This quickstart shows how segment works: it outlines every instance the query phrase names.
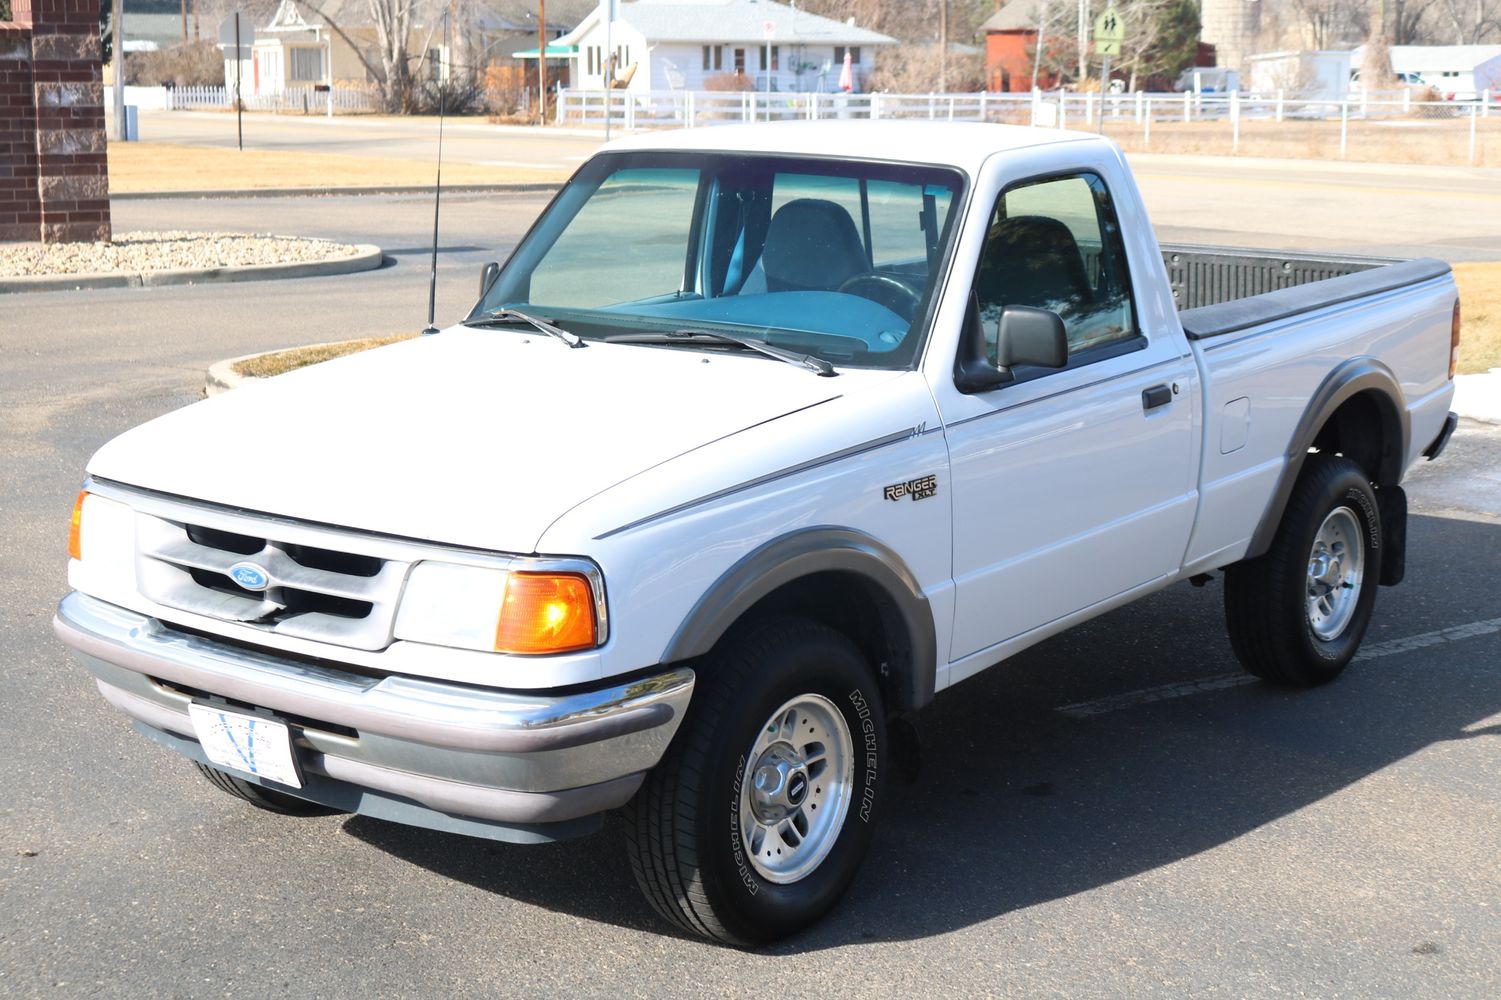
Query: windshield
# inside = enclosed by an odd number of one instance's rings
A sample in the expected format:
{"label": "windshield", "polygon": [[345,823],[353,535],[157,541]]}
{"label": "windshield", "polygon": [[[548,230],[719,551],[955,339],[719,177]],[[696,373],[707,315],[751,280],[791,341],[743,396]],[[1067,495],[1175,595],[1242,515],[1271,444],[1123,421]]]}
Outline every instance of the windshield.
{"label": "windshield", "polygon": [[[901,368],[911,366],[926,327],[940,262],[944,258],[964,180],[957,171],[929,166],[721,153],[638,152],[607,155],[591,161],[548,208],[478,305],[471,319],[502,309],[521,309],[591,341],[695,329],[760,340],[842,366]],[[679,338],[671,342],[707,351],[735,346],[705,337]]]}

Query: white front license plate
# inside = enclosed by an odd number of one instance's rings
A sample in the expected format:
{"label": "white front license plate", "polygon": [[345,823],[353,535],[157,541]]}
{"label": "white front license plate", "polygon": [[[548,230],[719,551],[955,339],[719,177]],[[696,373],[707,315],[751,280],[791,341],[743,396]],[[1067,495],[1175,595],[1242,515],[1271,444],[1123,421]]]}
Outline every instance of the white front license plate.
{"label": "white front license plate", "polygon": [[302,782],[294,761],[290,732],[286,724],[260,717],[245,715],[191,702],[188,707],[194,730],[205,754],[212,763],[223,768],[249,774],[295,788],[302,788]]}

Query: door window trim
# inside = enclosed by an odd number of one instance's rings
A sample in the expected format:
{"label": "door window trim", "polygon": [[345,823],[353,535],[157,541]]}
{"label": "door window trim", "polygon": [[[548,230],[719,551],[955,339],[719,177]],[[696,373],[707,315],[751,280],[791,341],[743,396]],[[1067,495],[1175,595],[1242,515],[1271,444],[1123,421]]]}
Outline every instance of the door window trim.
{"label": "door window trim", "polygon": [[[1066,366],[1056,369],[1031,366],[1017,366],[1012,368],[1013,379],[991,391],[998,391],[1053,375],[1059,375],[1087,366],[1147,349],[1151,344],[1140,323],[1132,273],[1130,253],[1122,234],[1120,242],[1124,274],[1124,291],[1130,305],[1134,336],[1088,348],[1078,352],[1071,351]],[[1016,189],[1057,180],[1092,177],[1097,179],[1106,192],[1118,232],[1120,224],[1113,193],[1104,176],[1093,167],[1074,167],[1051,170],[1012,180],[1003,186],[987,210],[985,227],[987,236],[997,208],[1009,193]],[[975,288],[985,251],[983,243],[969,280],[968,299],[963,320],[965,330],[979,321]],[[967,338],[962,333],[954,362],[956,371]]]}

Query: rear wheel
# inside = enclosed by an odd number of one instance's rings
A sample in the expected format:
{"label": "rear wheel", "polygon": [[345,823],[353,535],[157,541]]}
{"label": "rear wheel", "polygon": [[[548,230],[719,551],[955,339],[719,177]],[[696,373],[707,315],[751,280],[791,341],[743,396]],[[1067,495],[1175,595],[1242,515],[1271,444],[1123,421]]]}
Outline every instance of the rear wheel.
{"label": "rear wheel", "polygon": [[843,635],[813,622],[785,619],[763,623],[724,643],[700,664],[693,707],[676,739],[627,810],[628,849],[634,874],[652,906],[669,921],[692,933],[743,946],[767,943],[805,928],[832,908],[852,881],[868,846],[882,783],[885,721],[873,677],[859,652]]}
{"label": "rear wheel", "polygon": [[1309,687],[1335,678],[1354,657],[1370,621],[1381,571],[1381,525],[1374,492],[1362,468],[1345,457],[1317,455],[1308,458],[1269,550],[1260,557],[1230,566],[1226,572],[1225,602],[1229,634],[1235,654],[1248,671],[1270,681]]}
{"label": "rear wheel", "polygon": [[206,780],[220,790],[264,810],[284,815],[303,816],[337,815],[343,811],[328,807],[250,782],[204,764],[194,761],[195,765]]}

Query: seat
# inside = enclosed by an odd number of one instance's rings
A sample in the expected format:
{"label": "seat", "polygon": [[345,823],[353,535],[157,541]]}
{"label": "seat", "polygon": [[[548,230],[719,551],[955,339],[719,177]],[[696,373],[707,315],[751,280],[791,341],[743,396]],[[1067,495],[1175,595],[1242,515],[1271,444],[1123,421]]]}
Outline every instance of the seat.
{"label": "seat", "polygon": [[771,218],[760,257],[741,290],[742,294],[764,291],[835,291],[848,279],[869,270],[863,242],[852,218],[842,206],[829,200],[805,198],[791,201],[781,207]]}
{"label": "seat", "polygon": [[1067,225],[1053,218],[1029,215],[1008,218],[993,226],[989,233],[975,285],[981,306],[989,314],[1011,304],[1052,310],[1066,318],[1093,303],[1093,293],[1078,244]]}

